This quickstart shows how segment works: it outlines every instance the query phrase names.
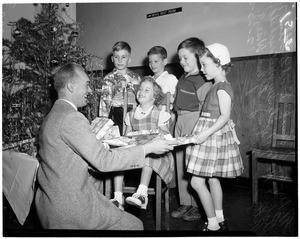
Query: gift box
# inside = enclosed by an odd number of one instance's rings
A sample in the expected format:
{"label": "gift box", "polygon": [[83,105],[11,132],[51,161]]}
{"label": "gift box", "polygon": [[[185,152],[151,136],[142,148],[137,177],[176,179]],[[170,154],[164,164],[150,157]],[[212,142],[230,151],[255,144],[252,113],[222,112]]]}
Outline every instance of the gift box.
{"label": "gift box", "polygon": [[96,137],[98,140],[103,139],[110,139],[120,137],[118,126],[114,126],[113,127],[114,123],[112,120],[105,117],[97,117],[92,121],[91,125],[92,133],[93,131],[96,135]]}
{"label": "gift box", "polygon": [[102,141],[112,146],[123,147],[135,146],[138,145],[145,144],[149,142],[155,138],[160,138],[175,142],[174,143],[174,146],[178,146],[182,145],[191,144],[195,143],[195,139],[194,135],[189,135],[182,137],[174,138],[169,134],[163,134],[165,133],[159,130],[143,130],[141,131],[129,132],[126,136],[109,139],[108,140],[104,139]]}

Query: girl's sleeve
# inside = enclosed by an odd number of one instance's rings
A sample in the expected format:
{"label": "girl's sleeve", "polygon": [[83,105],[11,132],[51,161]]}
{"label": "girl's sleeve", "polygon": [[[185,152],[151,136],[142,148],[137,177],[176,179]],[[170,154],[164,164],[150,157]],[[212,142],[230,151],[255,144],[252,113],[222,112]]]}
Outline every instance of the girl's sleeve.
{"label": "girl's sleeve", "polygon": [[161,110],[159,115],[158,126],[162,126],[168,124],[169,120],[171,117],[171,115],[167,112],[163,110]]}
{"label": "girl's sleeve", "polygon": [[230,84],[225,82],[221,84],[219,84],[218,90],[222,90],[226,91],[231,98],[233,102],[233,99],[234,95],[233,90]]}

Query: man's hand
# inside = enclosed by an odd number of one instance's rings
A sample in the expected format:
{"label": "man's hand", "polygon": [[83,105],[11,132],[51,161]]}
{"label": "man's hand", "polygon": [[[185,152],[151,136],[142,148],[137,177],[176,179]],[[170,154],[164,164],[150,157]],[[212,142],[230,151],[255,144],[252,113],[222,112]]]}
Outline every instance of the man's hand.
{"label": "man's hand", "polygon": [[174,146],[177,143],[174,141],[166,140],[158,138],[156,138],[151,141],[150,142],[143,145],[145,152],[146,155],[150,153],[158,154],[162,154],[171,150],[173,150]]}

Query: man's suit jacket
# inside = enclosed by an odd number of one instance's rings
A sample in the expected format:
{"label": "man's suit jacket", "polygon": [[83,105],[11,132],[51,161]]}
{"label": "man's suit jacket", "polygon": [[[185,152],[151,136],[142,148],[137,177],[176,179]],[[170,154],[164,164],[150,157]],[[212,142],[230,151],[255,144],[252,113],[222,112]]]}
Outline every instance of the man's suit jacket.
{"label": "man's suit jacket", "polygon": [[40,166],[38,172],[38,179],[39,185],[36,196],[36,206],[38,215],[44,228],[63,229],[107,229],[113,225],[120,219],[122,212],[103,195],[96,188],[89,176],[88,169],[91,165],[100,171],[106,172],[113,171],[118,171],[143,167],[146,163],[144,152],[142,146],[138,146],[125,149],[116,149],[112,150],[106,149],[102,143],[96,139],[95,134],[91,131],[89,122],[84,115],[74,109],[68,102],[61,100],[57,100],[42,124],[39,137],[40,149],[39,153],[41,158]]}

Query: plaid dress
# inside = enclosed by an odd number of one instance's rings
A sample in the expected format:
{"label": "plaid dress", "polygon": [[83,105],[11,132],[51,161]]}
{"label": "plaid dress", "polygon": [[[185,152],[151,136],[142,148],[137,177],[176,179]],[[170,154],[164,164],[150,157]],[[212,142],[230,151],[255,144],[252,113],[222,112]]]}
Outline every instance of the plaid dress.
{"label": "plaid dress", "polygon": [[[232,120],[229,120],[222,128],[213,134],[203,143],[187,147],[186,158],[187,172],[198,176],[211,177],[218,177],[233,178],[242,174],[244,168],[238,145],[239,143],[237,138]],[[219,90],[225,90],[231,97],[233,100],[233,90],[228,82],[219,82],[214,85],[208,93],[203,107],[201,115],[192,133],[197,133],[205,130],[211,127],[217,120],[220,115],[220,113],[217,92]]]}
{"label": "plaid dress", "polygon": [[[174,168],[174,161],[173,156],[171,152],[167,152],[167,153],[160,155],[151,154],[151,156],[148,156],[149,160],[149,166],[160,176],[163,181],[167,184],[172,180]],[[160,110],[155,106],[154,106],[150,113],[145,118],[138,120],[134,118],[136,108],[135,108],[128,113],[129,115],[130,123],[133,131],[150,130],[157,129],[159,120]]]}

